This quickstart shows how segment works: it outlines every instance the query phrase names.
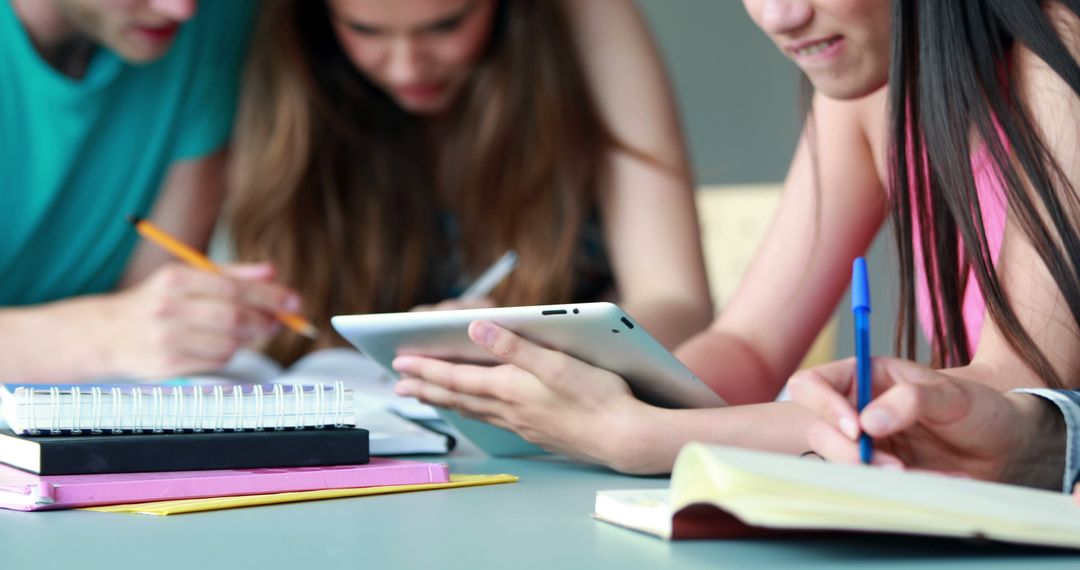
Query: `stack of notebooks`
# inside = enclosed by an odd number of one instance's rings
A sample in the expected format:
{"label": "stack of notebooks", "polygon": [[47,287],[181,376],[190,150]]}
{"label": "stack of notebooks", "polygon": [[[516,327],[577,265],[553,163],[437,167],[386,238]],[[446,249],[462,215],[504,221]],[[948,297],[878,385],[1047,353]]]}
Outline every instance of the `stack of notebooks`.
{"label": "stack of notebooks", "polygon": [[0,507],[21,510],[68,508],[152,501],[375,487],[449,484],[450,477],[445,465],[369,457],[369,431],[356,427],[353,393],[342,385],[195,385],[186,382],[180,385],[98,385],[62,386],[0,385],[0,402],[7,427],[0,430]]}

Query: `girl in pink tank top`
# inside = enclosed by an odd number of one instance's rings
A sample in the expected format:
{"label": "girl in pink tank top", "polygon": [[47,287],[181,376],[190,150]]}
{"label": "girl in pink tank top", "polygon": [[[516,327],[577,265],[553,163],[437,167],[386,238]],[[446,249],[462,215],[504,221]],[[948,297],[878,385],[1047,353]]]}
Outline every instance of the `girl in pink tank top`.
{"label": "girl in pink tank top", "polygon": [[[857,462],[859,436],[874,438],[874,465],[965,473],[976,478],[1071,490],[1080,475],[1080,303],[1080,157],[1076,151],[1080,130],[1080,4],[1050,0],[896,0],[892,3],[889,93],[892,219],[895,223],[902,276],[900,337],[911,351],[916,315],[933,343],[936,370],[903,359],[877,359],[873,373],[873,402],[853,409],[852,365],[837,363],[795,376],[790,385],[794,400],[817,415],[820,421],[809,428],[808,443],[828,460]],[[871,3],[808,0],[849,17]]]}

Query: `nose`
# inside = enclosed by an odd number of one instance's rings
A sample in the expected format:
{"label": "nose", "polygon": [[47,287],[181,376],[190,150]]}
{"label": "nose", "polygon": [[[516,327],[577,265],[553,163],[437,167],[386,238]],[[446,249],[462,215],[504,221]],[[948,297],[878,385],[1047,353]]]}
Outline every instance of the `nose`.
{"label": "nose", "polygon": [[389,51],[386,71],[390,84],[399,85],[416,83],[422,76],[422,47],[415,38],[404,37],[395,39]]}
{"label": "nose", "polygon": [[184,22],[190,20],[194,15],[197,10],[198,4],[198,0],[151,0],[151,6],[153,10],[177,22]]}
{"label": "nose", "polygon": [[770,33],[786,33],[794,31],[809,23],[813,14],[813,8],[808,0],[766,0],[761,15],[761,23],[764,30]]}

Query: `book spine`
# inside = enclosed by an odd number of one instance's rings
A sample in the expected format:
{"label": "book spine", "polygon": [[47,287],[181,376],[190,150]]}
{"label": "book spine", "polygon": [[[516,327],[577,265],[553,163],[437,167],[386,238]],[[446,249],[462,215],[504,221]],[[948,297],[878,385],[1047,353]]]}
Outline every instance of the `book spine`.
{"label": "book spine", "polygon": [[39,475],[63,475],[105,473],[121,473],[318,466],[363,464],[369,462],[369,441],[367,429],[343,428],[339,429],[213,434],[186,433],[182,434],[63,437],[55,439],[45,436],[33,439],[39,444],[41,457]]}
{"label": "book spine", "polygon": [[321,468],[179,472],[173,475],[148,473],[110,476],[104,479],[97,476],[85,477],[66,477],[64,483],[58,490],[54,503],[40,504],[39,508],[63,508],[148,501],[311,491],[316,490],[445,483],[450,481],[446,465],[408,461],[376,459],[365,465],[350,465]]}

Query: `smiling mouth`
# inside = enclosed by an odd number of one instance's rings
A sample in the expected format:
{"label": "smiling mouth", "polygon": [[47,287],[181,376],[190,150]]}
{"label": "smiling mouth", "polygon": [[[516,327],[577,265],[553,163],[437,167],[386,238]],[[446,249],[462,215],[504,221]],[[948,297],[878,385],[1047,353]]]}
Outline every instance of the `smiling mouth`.
{"label": "smiling mouth", "polygon": [[429,84],[397,88],[396,91],[402,95],[414,98],[427,98],[435,96],[439,94],[443,91],[444,83],[432,83],[434,84]]}
{"label": "smiling mouth", "polygon": [[170,39],[179,31],[180,25],[175,23],[159,26],[137,26],[134,28],[137,33],[152,40],[158,41],[162,41]]}
{"label": "smiling mouth", "polygon": [[807,57],[817,55],[829,49],[841,40],[841,37],[837,36],[816,42],[791,50],[796,55],[800,57]]}

